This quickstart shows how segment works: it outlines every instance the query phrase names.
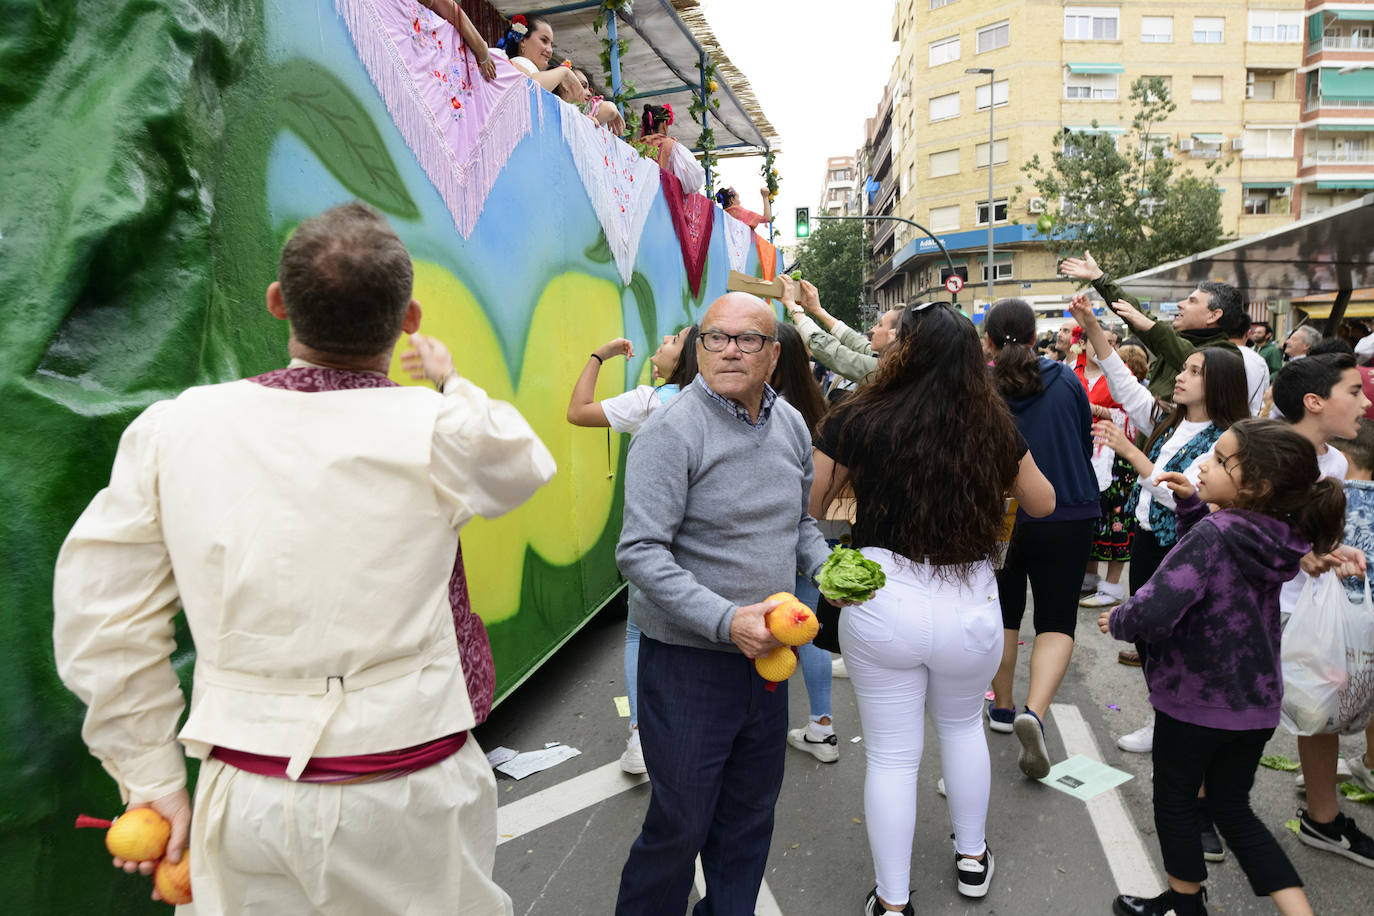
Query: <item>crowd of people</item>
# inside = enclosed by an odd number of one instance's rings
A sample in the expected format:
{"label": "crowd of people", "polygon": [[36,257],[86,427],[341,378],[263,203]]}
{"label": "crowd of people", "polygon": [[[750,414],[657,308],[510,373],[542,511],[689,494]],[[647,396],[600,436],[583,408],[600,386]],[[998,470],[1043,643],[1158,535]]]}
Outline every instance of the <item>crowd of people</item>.
{"label": "crowd of people", "polygon": [[[598,345],[572,384],[567,421],[631,434],[617,563],[630,585],[624,664],[632,727],[620,765],[651,780],[648,810],[621,872],[614,912],[657,915],[685,910],[699,856],[706,889],[697,914],[752,914],[766,866],[788,746],[826,764],[838,760],[829,653],[812,646],[799,651],[810,718],[789,729],[787,684],[764,681],[752,661],[780,646],[764,620],[780,593],[792,591],[833,622],[866,737],[863,806],[875,880],[861,911],[912,914],[911,857],[927,714],[939,737],[958,893],[985,897],[997,871],[986,828],[993,775],[988,732],[1013,734],[1026,778],[1043,778],[1053,765],[1044,725],[1073,654],[1080,606],[1092,609],[1101,630],[1133,645],[1156,716],[1149,730],[1121,740],[1153,755],[1154,819],[1169,883],[1158,897],[1117,896],[1115,914],[1203,914],[1207,865],[1232,852],[1255,890],[1286,914],[1311,914],[1298,872],[1248,803],[1257,765],[1282,716],[1281,636],[1310,576],[1342,575],[1351,600],[1366,601],[1366,551],[1374,548],[1374,434],[1366,366],[1322,336],[1289,335],[1286,361],[1265,381],[1256,418],[1244,347],[1268,365],[1268,335],[1252,336],[1237,289],[1201,283],[1169,326],[1140,309],[1086,254],[1061,268],[1095,287],[1139,343],[1111,339],[1084,292],[1074,297],[1060,361],[1037,353],[1035,312],[1021,299],[997,301],[980,329],[949,302],[916,301],[882,315],[867,338],[825,312],[814,286],[781,278],[783,323],[768,303],[740,292],[715,299],[698,322],[664,336],[649,359],[655,382],[598,402],[594,390],[603,365],[635,354],[626,338]],[[557,472],[551,455],[522,416],[464,379],[442,343],[423,334],[409,254],[383,218],[358,203],[304,221],[284,247],[266,308],[290,326],[289,366],[247,380],[194,388],[149,408],[124,432],[110,479],[73,527],[56,564],[54,646],[60,677],[89,707],[82,735],[131,806],[150,806],[171,822],[170,859],[188,854],[196,903],[205,912],[513,912],[494,880],[495,779],[469,730],[491,708],[492,653],[468,602],[458,531],[474,516],[497,516],[521,504]],[[1305,793],[1297,837],[1305,844],[1374,868],[1374,843],[1340,807],[1340,777],[1374,789],[1374,702],[1331,729],[1298,737]],[[886,570],[887,584],[862,599],[827,605],[814,586],[840,524],[852,546]],[[172,659],[177,608],[183,607],[198,656],[188,721]],[[1016,657],[1029,586],[1035,631],[1028,684],[1016,685]],[[395,339],[410,334],[404,367],[436,388],[398,387],[386,377]],[[828,400],[816,380],[812,359],[853,383]],[[183,747],[202,762],[194,802],[187,793]],[[1340,734],[1364,733],[1364,752],[1341,760]],[[155,862],[115,859],[116,868],[149,873]],[[404,844],[405,856],[376,857],[381,843]]]}

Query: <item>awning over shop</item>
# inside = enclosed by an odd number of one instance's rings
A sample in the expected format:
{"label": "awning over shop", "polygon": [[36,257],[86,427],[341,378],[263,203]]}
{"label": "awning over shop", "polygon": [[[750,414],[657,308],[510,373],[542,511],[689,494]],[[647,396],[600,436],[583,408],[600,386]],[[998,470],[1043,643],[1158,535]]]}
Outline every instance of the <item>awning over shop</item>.
{"label": "awning over shop", "polygon": [[1345,72],[1338,68],[1322,68],[1320,79],[1321,98],[1337,100],[1358,100],[1367,99],[1374,95],[1374,69],[1362,69]]}
{"label": "awning over shop", "polygon": [[1317,125],[1316,130],[1320,132],[1365,132],[1374,131],[1374,124],[1339,124],[1327,123]]}
{"label": "awning over shop", "polygon": [[1374,189],[1374,180],[1341,179],[1339,180],[1319,181],[1315,184],[1318,190],[1364,189]]}
{"label": "awning over shop", "polygon": [[[1347,307],[1344,314],[1344,318],[1367,317],[1374,317],[1374,302],[1358,302],[1352,301]],[[1332,302],[1319,306],[1294,303],[1294,307],[1299,308],[1306,314],[1309,319],[1316,320],[1329,318],[1333,307]],[[1361,291],[1357,291],[1351,298],[1357,298]]]}
{"label": "awning over shop", "polygon": [[1066,64],[1070,72],[1077,74],[1119,74],[1124,72],[1124,65],[1115,63],[1070,62]]}
{"label": "awning over shop", "polygon": [[[629,45],[619,62],[623,78],[634,86],[636,94],[626,105],[672,103],[676,116],[669,135],[693,149],[703,127],[687,115],[701,80],[697,65],[703,52],[716,64],[719,107],[710,113],[716,147],[724,155],[754,153],[779,146],[778,134],[764,115],[745,76],[729,61],[710,29],[697,0],[644,0],[618,13],[618,37]],[[581,0],[532,11],[549,21],[555,36],[554,60],[568,59],[586,67],[598,83],[605,82],[600,62],[604,32],[597,34],[593,29],[600,4],[594,0]],[[522,0],[495,0],[494,5],[505,17],[531,12]]]}
{"label": "awning over shop", "polygon": [[1374,11],[1366,9],[1334,9],[1329,7],[1324,11],[1337,20],[1374,21]]}
{"label": "awning over shop", "polygon": [[1203,280],[1219,280],[1238,287],[1247,301],[1289,301],[1308,295],[1374,287],[1374,194],[1367,194],[1359,200],[1261,234],[1126,277],[1120,281],[1127,290],[1155,302],[1182,299]]}

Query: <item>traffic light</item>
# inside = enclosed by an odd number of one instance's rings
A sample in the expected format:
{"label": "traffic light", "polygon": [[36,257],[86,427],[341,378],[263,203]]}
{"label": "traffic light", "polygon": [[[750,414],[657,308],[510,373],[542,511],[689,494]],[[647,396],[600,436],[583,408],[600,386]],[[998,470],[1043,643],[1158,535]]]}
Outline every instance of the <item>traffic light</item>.
{"label": "traffic light", "polygon": [[799,239],[809,237],[809,208],[805,207],[800,207],[796,209],[796,226],[795,237]]}

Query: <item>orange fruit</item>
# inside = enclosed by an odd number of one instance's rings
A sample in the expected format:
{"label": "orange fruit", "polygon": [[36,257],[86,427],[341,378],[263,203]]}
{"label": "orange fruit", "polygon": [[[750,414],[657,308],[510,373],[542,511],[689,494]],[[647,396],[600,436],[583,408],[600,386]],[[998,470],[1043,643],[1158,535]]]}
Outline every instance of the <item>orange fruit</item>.
{"label": "orange fruit", "polygon": [[165,902],[174,905],[188,904],[192,901],[191,885],[188,850],[184,852],[180,861],[174,864],[165,859],[160,860],[154,873],[154,886]]}
{"label": "orange fruit", "polygon": [[137,807],[128,810],[117,818],[106,833],[106,847],[113,856],[137,862],[159,859],[164,853],[171,831],[170,823],[150,807]]}
{"label": "orange fruit", "polygon": [[819,633],[819,623],[813,611],[793,595],[786,593],[779,593],[766,600],[782,600],[780,604],[765,615],[765,622],[776,639],[788,646],[797,646],[810,642]]}
{"label": "orange fruit", "polygon": [[784,645],[774,649],[767,655],[754,660],[757,672],[766,680],[774,682],[786,681],[793,673],[797,666],[797,655],[791,647]]}

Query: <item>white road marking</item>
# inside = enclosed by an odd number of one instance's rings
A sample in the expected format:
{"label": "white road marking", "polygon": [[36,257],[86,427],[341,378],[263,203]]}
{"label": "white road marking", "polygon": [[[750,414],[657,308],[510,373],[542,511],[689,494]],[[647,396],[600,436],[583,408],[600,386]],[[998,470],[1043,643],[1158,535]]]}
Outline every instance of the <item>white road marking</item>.
{"label": "white road marking", "polygon": [[[1115,788],[1091,798],[1085,805],[1100,842],[1119,893],[1154,897],[1166,886],[1144,846],[1141,836],[1123,802],[1119,789]],[[1051,717],[1062,737],[1067,755],[1081,755],[1103,763],[1098,744],[1077,706],[1057,703],[1050,706]]]}
{"label": "white road marking", "polygon": [[497,816],[497,846],[503,844],[649,781],[646,775],[627,775],[620,768],[617,760],[603,766],[500,807]]}
{"label": "white road marking", "polygon": [[[782,912],[767,883],[762,881],[754,912],[756,916],[782,916]],[[706,892],[705,878],[699,855],[695,861],[694,888],[698,898],[704,897]]]}

